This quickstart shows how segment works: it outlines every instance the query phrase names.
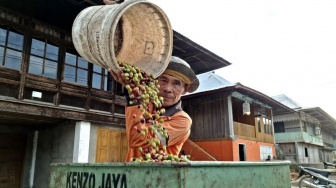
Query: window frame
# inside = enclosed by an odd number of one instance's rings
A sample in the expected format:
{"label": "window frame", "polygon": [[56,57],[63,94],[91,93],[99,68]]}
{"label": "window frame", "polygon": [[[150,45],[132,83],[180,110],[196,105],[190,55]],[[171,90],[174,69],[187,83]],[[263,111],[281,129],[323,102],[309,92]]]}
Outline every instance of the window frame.
{"label": "window frame", "polygon": [[[112,91],[113,89],[113,79],[111,75],[108,70],[105,69],[98,65],[94,64],[93,63],[92,74],[92,80],[91,87],[95,89],[107,91]],[[96,87],[95,84],[96,81],[99,82],[99,87]],[[101,69],[98,71],[94,70],[96,69]],[[97,76],[95,79],[95,75],[97,75]],[[97,81],[96,79],[97,78]]]}
{"label": "window frame", "polygon": [[[31,74],[45,77],[55,79],[57,79],[58,75],[58,67],[60,56],[60,46],[54,44],[47,39],[46,38],[42,39],[43,40],[32,37],[31,42],[29,54],[28,69],[28,73]],[[43,50],[42,54],[32,53],[32,51],[36,49],[38,50],[37,48],[33,48],[34,41],[37,41],[43,44]],[[37,69],[33,69],[33,64],[32,57],[36,59],[40,59],[41,60],[40,64],[35,64],[37,65],[36,67],[40,65],[41,71],[40,73],[34,71]],[[48,46],[57,48],[57,54],[55,54],[56,58],[49,58],[48,51]],[[51,74],[47,74],[48,70],[56,70],[51,72],[53,73]],[[51,63],[55,64],[53,65],[55,66],[51,66]]]}
{"label": "window frame", "polygon": [[[3,44],[0,43],[0,48],[2,48],[3,49],[2,58],[0,61],[0,66],[3,67],[14,70],[20,71],[21,69],[23,56],[25,35],[22,33],[15,30],[9,26],[4,26],[6,27],[0,26],[0,30],[1,29],[5,31],[5,40]],[[18,36],[21,36],[21,48],[16,48],[11,46],[10,39],[10,34],[13,33]],[[9,61],[8,59],[11,54],[8,53],[11,52],[19,54],[21,55],[17,56],[12,56],[15,57],[16,57],[20,60],[18,61],[17,62],[17,66],[5,66],[7,65],[6,62]]]}
{"label": "window frame", "polygon": [[[89,86],[89,62],[76,53],[66,51],[65,54],[64,65],[64,69],[62,75],[62,81],[81,85],[87,87]],[[66,75],[67,67],[75,69],[74,74],[74,81],[71,81],[70,79],[66,79],[67,76]],[[68,54],[75,56],[75,64],[66,63],[69,62],[67,60]],[[81,71],[86,71],[86,75],[83,80],[82,78],[83,81],[79,81],[81,80],[79,75]],[[86,68],[81,65],[80,66],[80,62],[86,62]],[[69,78],[69,76],[67,77]],[[85,81],[85,85],[84,83]]]}

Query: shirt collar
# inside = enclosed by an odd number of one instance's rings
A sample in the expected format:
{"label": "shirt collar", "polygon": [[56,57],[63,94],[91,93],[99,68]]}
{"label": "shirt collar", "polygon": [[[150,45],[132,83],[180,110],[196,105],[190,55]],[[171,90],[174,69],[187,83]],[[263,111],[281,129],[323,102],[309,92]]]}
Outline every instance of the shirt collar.
{"label": "shirt collar", "polygon": [[165,109],[165,113],[162,115],[167,116],[171,116],[180,111],[182,111],[182,103],[180,99],[178,102],[171,106]]}

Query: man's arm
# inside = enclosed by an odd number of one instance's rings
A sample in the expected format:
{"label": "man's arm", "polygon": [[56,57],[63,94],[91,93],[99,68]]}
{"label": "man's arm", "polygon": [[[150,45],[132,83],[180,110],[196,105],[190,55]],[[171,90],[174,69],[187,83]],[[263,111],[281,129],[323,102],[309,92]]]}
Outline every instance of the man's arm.
{"label": "man's arm", "polygon": [[163,122],[163,126],[167,131],[169,135],[169,139],[168,146],[174,145],[177,144],[182,144],[189,138],[192,121],[188,114],[187,115],[184,111],[180,111],[173,115],[168,118],[166,118],[164,124]]}
{"label": "man's arm", "polygon": [[[137,106],[132,106],[130,107],[126,107],[126,130],[129,137],[129,146],[133,148],[143,147],[144,148],[151,146],[151,143],[147,143],[147,139],[152,140],[155,136],[149,132],[151,131],[148,126],[151,126],[151,123],[141,123],[138,118],[141,117],[143,113],[139,111]],[[162,116],[164,121],[162,125],[166,130],[168,132],[169,136],[168,146],[184,143],[188,138],[190,134],[191,120],[189,116],[185,112],[181,111],[174,115],[169,117]],[[147,132],[148,133],[144,135],[140,134],[139,130]],[[159,132],[156,134],[160,134]]]}

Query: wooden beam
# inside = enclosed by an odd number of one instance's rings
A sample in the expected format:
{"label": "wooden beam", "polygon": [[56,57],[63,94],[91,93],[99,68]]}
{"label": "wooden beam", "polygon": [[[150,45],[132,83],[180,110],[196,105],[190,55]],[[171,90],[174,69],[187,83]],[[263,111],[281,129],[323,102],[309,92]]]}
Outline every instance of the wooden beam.
{"label": "wooden beam", "polygon": [[29,102],[23,101],[6,101],[0,100],[0,105],[1,107],[0,112],[7,112],[16,113],[18,116],[23,115],[27,118],[30,114],[32,116],[32,120],[36,119],[36,117],[41,117],[41,119],[48,117],[53,118],[60,119],[67,119],[71,120],[82,121],[97,122],[107,124],[125,126],[125,119],[120,117],[115,117],[114,115],[107,112],[89,112],[83,109],[83,110],[76,108],[76,109],[69,107],[63,107],[65,106],[58,107],[51,104],[50,106],[44,105],[44,107],[41,103],[37,102],[34,105],[34,101]]}

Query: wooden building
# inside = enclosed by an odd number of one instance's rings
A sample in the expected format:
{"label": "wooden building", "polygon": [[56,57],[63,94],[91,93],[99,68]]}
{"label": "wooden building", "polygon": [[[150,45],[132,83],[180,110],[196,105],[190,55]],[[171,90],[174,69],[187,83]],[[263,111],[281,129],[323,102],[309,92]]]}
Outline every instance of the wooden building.
{"label": "wooden building", "polygon": [[[87,6],[102,5],[102,0],[69,0],[53,1],[37,0],[33,1],[19,0],[0,1],[0,187],[6,188],[27,187],[49,187],[50,163],[86,163],[123,161],[127,146],[124,129],[124,109],[125,101],[123,88],[112,79],[107,70],[88,62],[78,55],[73,45],[71,37],[71,28],[73,21],[78,13]],[[174,36],[173,54],[186,60],[197,74],[209,71],[230,65],[230,63],[175,31]]]}
{"label": "wooden building", "polygon": [[200,82],[200,89],[189,95],[183,96],[183,102],[184,110],[190,115],[193,120],[190,137],[190,141],[185,144],[183,148],[186,152],[192,156],[193,160],[208,160],[231,161],[256,161],[265,160],[268,155],[276,156],[274,137],[273,120],[273,115],[293,112],[293,110],[264,94],[239,83],[233,84],[211,72],[198,75]]}

